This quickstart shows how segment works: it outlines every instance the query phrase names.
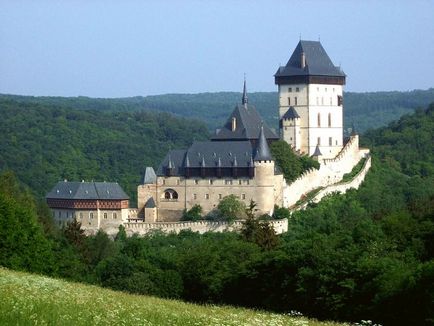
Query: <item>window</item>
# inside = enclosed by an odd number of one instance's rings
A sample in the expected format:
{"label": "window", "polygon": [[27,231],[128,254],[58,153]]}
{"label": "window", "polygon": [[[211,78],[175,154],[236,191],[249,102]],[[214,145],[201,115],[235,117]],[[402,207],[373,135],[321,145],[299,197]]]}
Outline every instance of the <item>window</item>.
{"label": "window", "polygon": [[332,97],[330,97],[330,107],[332,104]]}
{"label": "window", "polygon": [[246,184],[249,185],[250,184],[249,180],[246,180]]}
{"label": "window", "polygon": [[287,126],[286,127],[285,125],[284,130],[287,130]]}
{"label": "window", "polygon": [[316,97],[316,104],[319,105],[319,97]]}
{"label": "window", "polygon": [[329,146],[332,146],[332,137],[329,137]]}
{"label": "window", "polygon": [[325,92],[327,92],[327,88],[325,88]]}
{"label": "window", "polygon": [[171,189],[166,189],[163,194],[161,198],[167,201],[176,201],[178,198],[178,194],[175,190]]}
{"label": "window", "polygon": [[291,136],[290,138],[291,142],[293,140]]}
{"label": "window", "polygon": [[296,87],[296,92],[299,92],[299,87]]}
{"label": "window", "polygon": [[107,213],[104,213],[103,217],[104,215],[104,219],[107,219]]}
{"label": "window", "polygon": [[90,212],[89,214],[89,218],[92,219],[93,219],[93,214],[94,216],[93,212]]}
{"label": "window", "polygon": [[165,179],[164,180],[163,178],[162,183],[164,186],[166,182],[165,183]]}
{"label": "window", "polygon": [[317,118],[317,124],[319,128],[321,126],[321,122],[320,113],[318,113]]}
{"label": "window", "polygon": [[324,105],[324,98],[322,96],[321,101],[321,105]]}
{"label": "window", "polygon": [[333,92],[335,92],[335,88],[333,88]]}
{"label": "window", "polygon": [[117,213],[115,212],[113,212],[113,219],[117,219]]}
{"label": "window", "polygon": [[193,199],[197,200],[195,199],[197,199],[197,194],[193,194]]}
{"label": "window", "polygon": [[292,88],[288,88],[288,92],[292,92]]}
{"label": "window", "polygon": [[242,184],[242,180],[238,180],[238,184],[241,185]]}
{"label": "window", "polygon": [[198,185],[199,184],[199,180],[195,179],[194,182],[195,185]]}
{"label": "window", "polygon": [[210,197],[209,194],[205,194],[205,199],[208,200],[209,200]]}
{"label": "window", "polygon": [[291,105],[291,101],[289,96],[288,99],[288,105]]}
{"label": "window", "polygon": [[246,195],[244,194],[242,194],[241,197],[242,200],[245,200],[246,199]]}
{"label": "window", "polygon": [[222,199],[222,194],[220,194],[218,195],[219,199]]}
{"label": "window", "polygon": [[328,116],[328,127],[331,127],[331,113],[329,113]]}
{"label": "window", "polygon": [[225,185],[232,185],[232,180],[225,180]]}
{"label": "window", "polygon": [[297,97],[294,98],[295,104],[296,106],[298,104]]}
{"label": "window", "polygon": [[321,139],[319,136],[317,139],[317,145],[320,146],[321,144]]}
{"label": "window", "polygon": [[339,96],[338,94],[337,103],[338,101],[338,106],[342,106],[343,102],[342,96]]}
{"label": "window", "polygon": [[180,183],[180,181],[181,180],[177,179],[176,184],[179,185]]}
{"label": "window", "polygon": [[213,180],[211,178],[209,181],[210,186],[211,185],[213,184]]}
{"label": "window", "polygon": [[338,141],[336,139],[335,144],[338,145]]}

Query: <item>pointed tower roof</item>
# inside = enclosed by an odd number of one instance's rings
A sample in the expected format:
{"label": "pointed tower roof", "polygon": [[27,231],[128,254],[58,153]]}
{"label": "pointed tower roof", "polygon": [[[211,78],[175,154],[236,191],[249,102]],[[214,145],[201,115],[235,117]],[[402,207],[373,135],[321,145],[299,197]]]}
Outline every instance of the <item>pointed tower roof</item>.
{"label": "pointed tower roof", "polygon": [[248,99],[246,85],[246,79],[244,75],[243,95],[242,98],[242,102],[243,106],[247,109]]}
{"label": "pointed tower roof", "polygon": [[184,167],[188,167],[186,168],[190,167],[190,162],[188,154],[188,152],[186,152],[184,163]]}
{"label": "pointed tower roof", "polygon": [[282,119],[293,119],[300,118],[300,117],[297,112],[293,106],[290,106],[286,112],[282,117]]}
{"label": "pointed tower roof", "polygon": [[206,167],[205,161],[205,157],[203,156],[202,155],[201,167]]}
{"label": "pointed tower roof", "polygon": [[317,145],[314,152],[312,156],[318,156],[316,157],[321,156],[322,156],[322,154],[319,148],[319,145]]}
{"label": "pointed tower roof", "polygon": [[155,208],[156,206],[155,202],[153,198],[154,197],[150,197],[147,201],[144,206],[146,208]]}
{"label": "pointed tower roof", "polygon": [[256,153],[255,157],[255,161],[264,160],[272,160],[272,158],[270,150],[264,133],[264,129],[262,125],[261,127],[258,144]]}
{"label": "pointed tower roof", "polygon": [[174,165],[171,158],[170,153],[169,155],[167,168],[170,169],[174,168]]}
{"label": "pointed tower roof", "polygon": [[236,156],[234,156],[233,167],[237,167],[238,165],[237,159]]}
{"label": "pointed tower roof", "polygon": [[156,182],[156,174],[153,168],[151,167],[146,167],[143,180],[143,184],[152,184]]}

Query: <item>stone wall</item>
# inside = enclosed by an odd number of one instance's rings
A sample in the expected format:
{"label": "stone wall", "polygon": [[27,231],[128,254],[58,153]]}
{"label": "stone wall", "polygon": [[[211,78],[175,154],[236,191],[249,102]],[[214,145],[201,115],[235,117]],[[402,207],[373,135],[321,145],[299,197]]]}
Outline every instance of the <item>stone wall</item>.
{"label": "stone wall", "polygon": [[[317,203],[324,197],[331,194],[335,193],[339,193],[344,194],[347,190],[352,189],[358,189],[364,180],[366,175],[371,167],[371,158],[372,157],[368,156],[361,170],[351,181],[346,182],[342,182],[330,185],[323,189],[318,192],[311,201]],[[303,209],[309,204],[307,202],[300,206],[295,208],[295,210]]]}
{"label": "stone wall", "polygon": [[369,155],[369,149],[359,149],[359,140],[358,135],[354,135],[350,139],[344,147],[336,157],[332,159],[326,159],[320,160],[320,170],[312,169],[307,171],[290,184],[284,184],[283,188],[283,207],[289,208],[295,205],[298,200],[303,196],[316,189],[321,187],[325,187],[337,183],[342,180],[343,176],[351,171],[356,164],[364,157]]}
{"label": "stone wall", "polygon": [[[187,222],[166,222],[146,223],[139,219],[133,220],[124,224],[128,236],[135,234],[144,235],[154,230],[161,230],[164,232],[173,232],[178,233],[182,230],[187,230],[189,229],[194,232],[204,233],[209,231],[213,232],[234,231],[240,230],[242,226],[242,221],[235,221],[231,223],[221,221],[217,222],[209,221]],[[287,232],[288,228],[288,221],[286,218],[281,220],[274,220],[270,222],[277,234]],[[118,229],[111,228],[103,231],[112,236],[117,235]]]}

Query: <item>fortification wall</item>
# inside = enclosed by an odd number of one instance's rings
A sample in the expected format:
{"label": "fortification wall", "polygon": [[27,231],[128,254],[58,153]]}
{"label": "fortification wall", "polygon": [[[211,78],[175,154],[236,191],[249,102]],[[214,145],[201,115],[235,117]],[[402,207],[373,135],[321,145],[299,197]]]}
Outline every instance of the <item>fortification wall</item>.
{"label": "fortification wall", "polygon": [[[241,229],[242,225],[242,221],[235,221],[231,223],[221,221],[217,222],[209,221],[187,222],[164,222],[146,223],[141,220],[134,220],[123,224],[129,237],[133,234],[144,235],[154,230],[160,230],[168,233],[173,232],[178,233],[182,230],[187,230],[189,229],[194,232],[204,233],[210,231],[214,232],[233,231],[237,231]],[[288,219],[283,219],[281,220],[274,220],[270,222],[277,234],[285,233],[288,229]],[[118,230],[117,227],[103,230],[108,234],[112,236],[117,234]]]}
{"label": "fortification wall", "polygon": [[[336,184],[330,185],[325,188],[321,190],[313,197],[311,201],[317,203],[324,197],[331,194],[335,193],[339,193],[344,194],[347,190],[352,189],[358,189],[364,180],[366,175],[371,167],[371,158],[372,157],[368,156],[362,168],[359,172],[351,181],[345,182],[341,182]],[[297,207],[296,206],[296,210],[303,209],[308,205],[308,201],[302,205]]]}
{"label": "fortification wall", "polygon": [[351,171],[356,164],[364,157],[370,154],[368,149],[359,149],[359,137],[357,135],[351,137],[347,143],[336,157],[332,159],[326,159],[320,160],[320,170],[312,169],[304,173],[292,183],[283,185],[283,207],[293,207],[299,199],[303,196],[316,189],[321,187],[325,187],[337,183],[342,180],[343,176]]}

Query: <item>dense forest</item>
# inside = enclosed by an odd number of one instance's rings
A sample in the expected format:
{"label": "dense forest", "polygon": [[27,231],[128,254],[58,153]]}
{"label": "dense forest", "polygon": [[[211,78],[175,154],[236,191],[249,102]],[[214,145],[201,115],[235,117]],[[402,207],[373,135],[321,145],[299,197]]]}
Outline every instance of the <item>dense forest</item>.
{"label": "dense forest", "polygon": [[267,243],[259,241],[254,232],[246,232],[246,225],[241,234],[231,233],[209,233],[202,235],[183,231],[180,235],[155,233],[142,238],[134,237],[127,238],[122,227],[113,241],[101,231],[95,236],[85,237],[76,222],[59,231],[53,224],[46,206],[34,200],[28,189],[16,180],[11,172],[3,173],[0,178],[0,266],[52,275],[136,293],[143,293],[198,302],[231,304],[283,312],[297,310],[307,315],[327,319],[357,321],[369,319],[387,325],[433,325],[434,316],[434,103],[424,110],[418,110],[385,127],[368,132],[362,139],[372,150],[373,165],[360,189],[350,191],[345,194],[329,196],[317,204],[310,204],[306,210],[294,213],[289,221],[289,231]]}
{"label": "dense forest", "polygon": [[[185,94],[170,94],[140,97],[106,99],[102,98],[74,97],[40,97],[9,95],[0,95],[0,104],[3,99],[9,99],[20,102],[30,103],[38,103],[43,106],[48,105],[61,106],[85,110],[90,109],[119,112],[150,110],[168,112],[182,117],[199,119],[207,122],[208,127],[212,130],[222,125],[234,107],[241,99],[241,93],[233,92],[221,92],[217,93]],[[344,98],[344,125],[346,130],[354,124],[359,132],[363,132],[368,129],[381,127],[405,114],[411,112],[418,107],[425,107],[434,100],[434,88],[426,90],[417,90],[406,92],[376,92],[362,93],[346,92]],[[267,122],[276,129],[278,125],[278,117],[277,113],[278,97],[276,92],[255,92],[249,94],[249,102],[257,107],[258,111]]]}
{"label": "dense forest", "polygon": [[72,180],[118,181],[131,198],[132,207],[136,204],[136,188],[140,181],[141,174],[146,166],[157,166],[170,148],[187,148],[193,140],[208,139],[208,131],[205,125],[199,121],[177,118],[167,113],[145,112],[107,112],[94,109],[90,110],[73,110],[68,107],[51,104],[39,104],[31,102],[19,102],[3,99],[0,103],[0,170],[13,170],[20,181],[29,186],[37,196],[43,197],[57,181],[65,179]]}

